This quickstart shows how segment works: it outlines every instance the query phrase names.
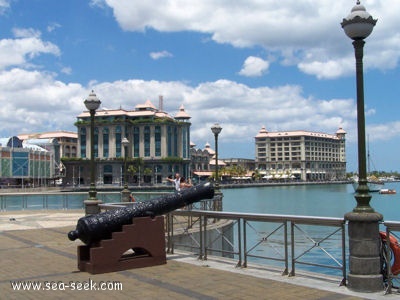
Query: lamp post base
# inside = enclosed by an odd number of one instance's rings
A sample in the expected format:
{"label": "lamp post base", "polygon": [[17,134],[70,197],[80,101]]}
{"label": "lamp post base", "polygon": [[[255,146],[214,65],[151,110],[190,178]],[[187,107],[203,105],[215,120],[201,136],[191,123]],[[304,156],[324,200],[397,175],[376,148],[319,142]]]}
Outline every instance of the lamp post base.
{"label": "lamp post base", "polygon": [[102,201],[97,199],[96,200],[90,199],[86,200],[84,200],[85,211],[85,215],[89,215],[96,214],[100,213],[101,211],[99,204],[102,204]]}
{"label": "lamp post base", "polygon": [[130,192],[128,188],[124,188],[121,192],[121,202],[131,202],[130,199]]}
{"label": "lamp post base", "polygon": [[381,292],[384,288],[383,281],[383,277],[381,273],[381,259],[380,255],[381,243],[379,232],[379,223],[384,217],[378,213],[362,213],[350,212],[345,215],[345,219],[348,220],[349,250],[349,265],[350,273],[348,276],[348,289],[360,292]]}

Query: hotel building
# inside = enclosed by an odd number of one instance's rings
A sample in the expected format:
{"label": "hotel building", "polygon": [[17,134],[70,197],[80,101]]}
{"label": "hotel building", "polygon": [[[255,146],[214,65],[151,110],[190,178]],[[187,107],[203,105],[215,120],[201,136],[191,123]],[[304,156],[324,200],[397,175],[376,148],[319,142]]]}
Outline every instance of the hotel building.
{"label": "hotel building", "polygon": [[[190,159],[190,118],[182,105],[174,117],[163,111],[163,100],[160,96],[158,109],[149,100],[142,104],[138,104],[133,110],[117,109],[106,109],[96,111],[95,118],[94,141],[94,155],[96,162],[96,185],[107,184],[122,185],[124,174],[124,160],[126,154],[127,160],[128,184],[155,184],[163,182],[166,177],[177,172],[186,177],[189,173]],[[90,178],[90,111],[83,111],[77,118],[78,145],[77,152],[78,160],[63,160],[67,170],[66,182],[70,184],[89,184]],[[123,138],[127,138],[129,142],[126,153],[122,143]]]}
{"label": "hotel building", "polygon": [[269,132],[263,126],[255,138],[256,162],[256,167],[265,174],[266,178],[293,178],[310,181],[315,180],[336,180],[345,179],[346,175],[346,162],[345,139],[346,132],[341,128],[334,134],[323,133],[304,131],[293,131]]}

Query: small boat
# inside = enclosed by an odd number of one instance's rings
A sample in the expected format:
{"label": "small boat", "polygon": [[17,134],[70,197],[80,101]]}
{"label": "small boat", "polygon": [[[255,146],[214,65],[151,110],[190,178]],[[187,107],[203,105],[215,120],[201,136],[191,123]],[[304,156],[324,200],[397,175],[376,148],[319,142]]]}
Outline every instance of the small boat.
{"label": "small boat", "polygon": [[379,189],[379,194],[396,194],[396,190],[392,189],[381,189],[380,191]]}

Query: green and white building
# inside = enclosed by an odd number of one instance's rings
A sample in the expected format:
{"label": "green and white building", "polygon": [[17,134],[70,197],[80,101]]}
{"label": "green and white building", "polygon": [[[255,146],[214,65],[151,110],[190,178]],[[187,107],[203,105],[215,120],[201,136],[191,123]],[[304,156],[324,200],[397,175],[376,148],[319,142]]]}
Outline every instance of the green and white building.
{"label": "green and white building", "polygon": [[[96,162],[96,184],[100,186],[104,184],[122,185],[124,176],[124,161],[126,156],[127,163],[128,183],[140,185],[151,184],[160,184],[168,176],[178,172],[185,176],[189,176],[190,156],[190,118],[182,105],[176,115],[172,116],[163,110],[163,100],[160,96],[158,109],[149,101],[136,105],[134,109],[101,109],[96,111],[95,118],[94,141],[94,155]],[[76,124],[78,136],[77,155],[78,159],[69,159],[63,161],[67,171],[65,180],[66,184],[89,184],[90,178],[90,115],[89,111],[83,111],[77,118]],[[122,141],[125,137],[130,143],[125,151]]]}

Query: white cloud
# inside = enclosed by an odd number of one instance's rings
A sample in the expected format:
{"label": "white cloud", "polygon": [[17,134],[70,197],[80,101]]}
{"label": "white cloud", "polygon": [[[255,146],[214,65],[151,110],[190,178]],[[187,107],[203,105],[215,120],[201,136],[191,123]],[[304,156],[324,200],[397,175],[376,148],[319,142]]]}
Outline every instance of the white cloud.
{"label": "white cloud", "polygon": [[[348,61],[354,61],[354,57],[351,40],[346,37],[340,25],[341,20],[348,15],[355,2],[350,4],[348,0],[326,1],[292,0],[283,1],[267,0],[252,0],[235,2],[234,6],[230,1],[201,1],[194,5],[189,1],[164,1],[150,0],[141,2],[126,0],[104,0],[107,5],[112,8],[115,17],[120,26],[125,30],[132,31],[144,31],[148,28],[166,32],[177,31],[193,31],[209,34],[216,43],[228,43],[236,47],[242,47],[263,46],[268,53],[279,54],[279,59],[282,64],[296,64],[301,71],[319,78],[335,78],[354,73],[354,65]],[[400,20],[397,15],[400,10],[400,1],[392,1],[390,5],[384,5],[382,1],[371,1],[363,3],[373,17],[378,18],[378,22],[372,34],[373,38],[367,38],[367,44],[371,43],[365,58],[365,69],[372,67],[384,70],[392,68],[399,64],[400,52],[400,35],[397,30],[400,26]]]}
{"label": "white cloud", "polygon": [[10,0],[0,0],[0,15],[4,14],[10,7]]}
{"label": "white cloud", "polygon": [[47,26],[47,30],[48,32],[52,32],[56,29],[61,27],[61,25],[57,23],[53,22],[51,23]]}
{"label": "white cloud", "polygon": [[218,121],[224,129],[224,141],[253,144],[253,138],[264,124],[269,131],[282,130],[313,130],[317,129],[326,132],[334,132],[341,125],[349,134],[355,130],[355,102],[350,99],[332,99],[328,100],[305,98],[299,86],[288,85],[271,88],[266,87],[254,88],[228,80],[221,80],[205,83],[192,87],[178,81],[167,82],[155,81],[133,80],[109,82],[92,82],[86,87],[76,83],[67,84],[56,80],[55,75],[37,71],[31,71],[16,69],[0,72],[0,121],[2,125],[0,136],[24,132],[41,131],[59,129],[75,130],[73,124],[77,115],[84,110],[83,102],[92,88],[103,103],[101,107],[133,109],[138,104],[149,100],[158,107],[158,95],[164,95],[164,109],[172,115],[177,113],[182,103],[192,119],[191,139],[194,143],[201,145],[212,138],[209,128]]}
{"label": "white cloud", "polygon": [[16,38],[40,38],[41,34],[42,33],[38,30],[31,28],[13,28],[13,33]]}
{"label": "white cloud", "polygon": [[371,141],[388,141],[392,140],[400,135],[400,121],[394,121],[396,122],[392,122],[384,124],[375,124],[367,125],[366,129],[370,138]]}
{"label": "white cloud", "polygon": [[244,76],[251,77],[261,76],[266,72],[268,71],[269,66],[269,62],[258,57],[250,56],[245,60],[245,61],[242,68],[239,73],[239,74]]}
{"label": "white cloud", "polygon": [[72,73],[72,69],[69,67],[64,67],[61,69],[61,73],[68,75],[71,75]]}
{"label": "white cloud", "polygon": [[17,39],[4,39],[0,40],[0,70],[8,67],[29,65],[30,61],[35,57],[41,54],[51,54],[56,56],[60,55],[60,49],[53,43],[44,41],[40,39],[41,32],[30,28],[28,29],[15,28],[13,31]]}
{"label": "white cloud", "polygon": [[3,125],[0,134],[2,136],[15,135],[22,132],[27,132],[42,131],[64,129],[74,130],[74,124],[76,115],[84,109],[83,98],[88,91],[80,85],[74,83],[66,84],[56,80],[52,74],[36,71],[29,71],[16,68],[8,71],[2,71],[0,74],[0,107],[0,121]]}
{"label": "white cloud", "polygon": [[162,51],[156,52],[152,52],[149,54],[150,56],[153,60],[157,60],[163,58],[173,57],[173,55],[169,52],[164,50]]}

